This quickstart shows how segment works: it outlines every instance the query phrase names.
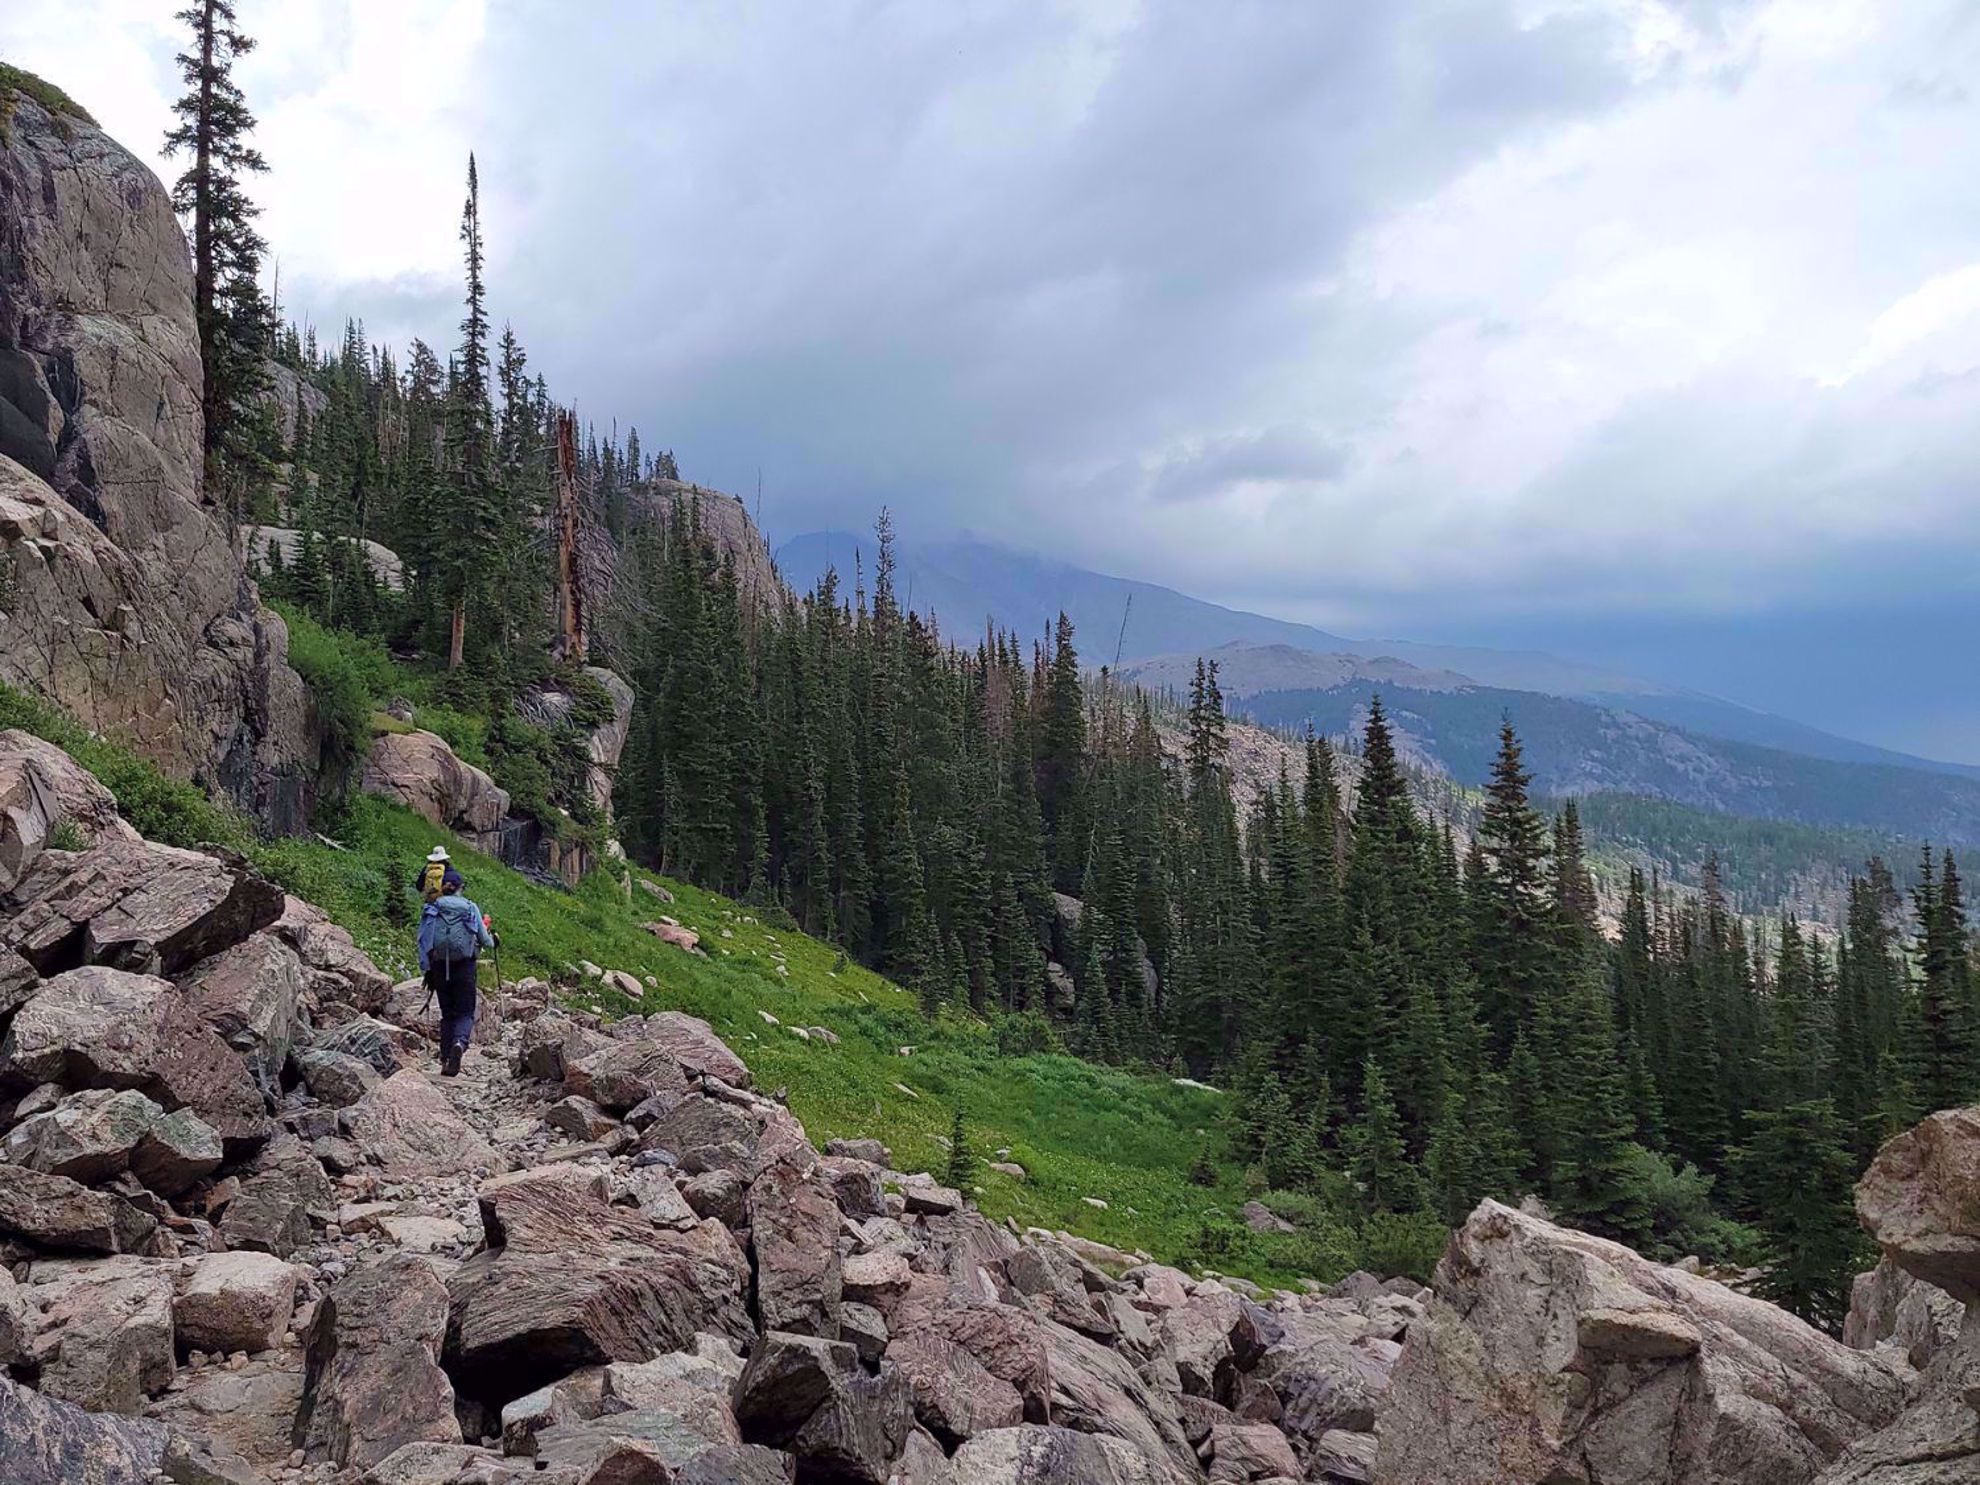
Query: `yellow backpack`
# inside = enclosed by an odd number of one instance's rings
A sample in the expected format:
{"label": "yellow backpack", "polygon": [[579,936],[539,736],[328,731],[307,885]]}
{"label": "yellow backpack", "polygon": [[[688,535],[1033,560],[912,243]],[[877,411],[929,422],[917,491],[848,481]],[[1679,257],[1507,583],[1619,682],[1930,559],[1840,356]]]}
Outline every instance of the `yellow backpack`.
{"label": "yellow backpack", "polygon": [[418,879],[418,884],[423,900],[430,903],[441,895],[443,881],[446,869],[446,862],[429,862],[422,869]]}

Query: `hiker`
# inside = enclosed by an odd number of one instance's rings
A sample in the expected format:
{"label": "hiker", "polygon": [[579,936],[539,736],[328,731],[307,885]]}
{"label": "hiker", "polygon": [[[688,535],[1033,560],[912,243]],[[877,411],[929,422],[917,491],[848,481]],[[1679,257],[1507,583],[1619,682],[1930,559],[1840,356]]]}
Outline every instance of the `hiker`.
{"label": "hiker", "polygon": [[461,876],[451,863],[449,854],[444,846],[435,846],[426,859],[416,879],[416,885],[425,903],[431,904],[440,896],[447,882],[451,880],[458,891],[464,886]]}
{"label": "hiker", "polygon": [[418,936],[418,957],[422,976],[440,1003],[441,1073],[447,1077],[457,1076],[476,1020],[477,960],[481,948],[497,946],[498,939],[492,935],[478,906],[462,894],[459,874],[444,877],[439,895],[423,909]]}

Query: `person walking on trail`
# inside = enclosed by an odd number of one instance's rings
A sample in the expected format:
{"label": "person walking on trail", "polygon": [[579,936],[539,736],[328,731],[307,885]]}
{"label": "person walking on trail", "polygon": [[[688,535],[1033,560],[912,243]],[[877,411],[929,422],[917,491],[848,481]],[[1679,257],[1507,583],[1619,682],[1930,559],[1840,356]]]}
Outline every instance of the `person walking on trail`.
{"label": "person walking on trail", "polygon": [[416,879],[416,885],[425,903],[431,904],[440,896],[447,881],[451,879],[458,890],[464,885],[461,876],[451,863],[449,854],[444,846],[435,846],[423,864]]}
{"label": "person walking on trail", "polygon": [[497,944],[478,906],[462,894],[458,874],[443,882],[440,894],[423,909],[418,936],[418,957],[422,976],[440,1003],[441,1075],[457,1077],[476,1020],[477,962],[480,950]]}

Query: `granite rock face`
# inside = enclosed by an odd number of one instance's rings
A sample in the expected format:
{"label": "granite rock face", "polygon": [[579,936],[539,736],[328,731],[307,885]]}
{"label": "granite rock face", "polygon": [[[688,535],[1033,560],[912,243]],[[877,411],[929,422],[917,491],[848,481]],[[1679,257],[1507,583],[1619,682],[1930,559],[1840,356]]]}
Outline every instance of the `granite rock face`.
{"label": "granite rock face", "polygon": [[278,829],[300,828],[314,799],[317,734],[301,680],[289,665],[283,621],[260,605],[219,500],[204,488],[201,374],[189,252],[162,185],[144,165],[98,129],[15,94],[0,157],[0,219],[7,227],[0,257],[0,564],[9,597],[0,607],[0,679],[58,703],[91,727],[127,741],[172,773],[217,788]]}
{"label": "granite rock face", "polygon": [[1847,1348],[1779,1309],[1696,1275],[1655,1264],[1624,1248],[1487,1200],[1455,1235],[1437,1270],[1429,1313],[1411,1325],[1392,1383],[1374,1419],[1380,1446],[1375,1478],[1382,1485],[1426,1485],[1459,1479],[1479,1485],[1598,1479],[1609,1485],[1787,1485],[1812,1480],[1853,1441],[1893,1421],[1906,1405],[1907,1367]]}

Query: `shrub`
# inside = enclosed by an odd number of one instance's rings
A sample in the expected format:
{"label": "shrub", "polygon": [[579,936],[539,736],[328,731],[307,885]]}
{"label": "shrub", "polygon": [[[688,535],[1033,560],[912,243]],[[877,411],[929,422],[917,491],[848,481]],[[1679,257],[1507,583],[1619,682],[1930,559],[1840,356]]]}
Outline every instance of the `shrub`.
{"label": "shrub", "polygon": [[331,632],[298,610],[285,614],[290,628],[289,662],[306,683],[322,731],[321,762],[333,795],[347,791],[353,771],[369,750],[373,691],[366,664],[359,657],[366,643],[346,634]]}
{"label": "shrub", "polygon": [[1385,1277],[1403,1275],[1427,1283],[1431,1272],[1441,1256],[1450,1232],[1435,1214],[1379,1212],[1369,1215],[1361,1225],[1360,1266]]}
{"label": "shrub", "polygon": [[1665,1156],[1634,1144],[1626,1151],[1626,1179],[1641,1195],[1648,1217],[1648,1230],[1638,1243],[1645,1255],[1666,1263],[1691,1254],[1710,1264],[1744,1263],[1756,1255],[1759,1243],[1753,1230],[1719,1213],[1710,1202],[1715,1179],[1688,1164],[1676,1168]]}

